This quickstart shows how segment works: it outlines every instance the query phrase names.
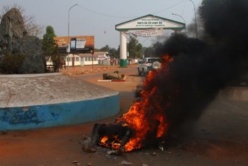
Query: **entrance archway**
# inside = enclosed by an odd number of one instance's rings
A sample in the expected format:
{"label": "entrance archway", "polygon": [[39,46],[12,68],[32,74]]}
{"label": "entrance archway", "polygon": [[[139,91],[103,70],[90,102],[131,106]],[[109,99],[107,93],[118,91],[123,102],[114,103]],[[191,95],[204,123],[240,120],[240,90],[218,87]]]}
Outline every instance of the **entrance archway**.
{"label": "entrance archway", "polygon": [[164,29],[162,30],[168,29],[176,31],[174,32],[183,31],[181,30],[185,29],[185,23],[180,22],[156,16],[150,14],[131,20],[115,25],[115,29],[120,32],[120,67],[127,67],[127,32],[130,30],[155,30],[155,34],[157,29]]}

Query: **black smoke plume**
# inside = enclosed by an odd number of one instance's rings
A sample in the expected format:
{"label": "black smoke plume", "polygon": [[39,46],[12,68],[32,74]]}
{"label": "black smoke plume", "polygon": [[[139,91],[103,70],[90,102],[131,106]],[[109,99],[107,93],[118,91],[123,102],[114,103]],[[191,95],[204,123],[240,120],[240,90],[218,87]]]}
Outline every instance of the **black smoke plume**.
{"label": "black smoke plume", "polygon": [[[139,141],[135,144],[134,149],[142,147],[151,142],[159,143],[164,142],[167,144],[178,143],[174,136],[179,136],[176,134],[182,134],[185,129],[188,135],[192,128],[184,128],[187,126],[198,119],[203,113],[206,108],[215,98],[218,94],[220,90],[224,88],[247,73],[248,69],[248,53],[247,49],[248,39],[248,0],[204,0],[199,10],[200,15],[204,25],[205,33],[201,39],[190,38],[182,34],[175,34],[163,43],[156,43],[156,50],[157,54],[162,56],[163,62],[161,70],[153,71],[149,73],[144,83],[144,88],[141,94],[140,100],[134,103],[136,107],[130,108],[131,112],[126,113],[115,122],[114,126],[125,124],[132,133],[131,137],[137,136]],[[140,126],[146,127],[145,134],[140,137],[140,133],[143,133]],[[159,126],[166,126],[162,128],[163,133],[158,135]],[[141,119],[144,120],[136,125],[134,119]],[[135,128],[137,125],[139,130]],[[160,140],[157,142],[153,140]]]}
{"label": "black smoke plume", "polygon": [[165,99],[165,102],[170,102],[170,106],[164,112],[169,124],[168,137],[177,131],[187,123],[198,119],[210,102],[214,100],[219,91],[240,78],[247,73],[248,69],[248,0],[204,0],[199,10],[205,29],[205,33],[203,39],[188,38],[187,36],[180,34],[175,34],[157,48],[157,53],[162,56],[166,54],[173,57],[173,61],[169,64],[168,73],[162,70],[159,74],[154,77],[147,88],[158,87],[157,93]]}

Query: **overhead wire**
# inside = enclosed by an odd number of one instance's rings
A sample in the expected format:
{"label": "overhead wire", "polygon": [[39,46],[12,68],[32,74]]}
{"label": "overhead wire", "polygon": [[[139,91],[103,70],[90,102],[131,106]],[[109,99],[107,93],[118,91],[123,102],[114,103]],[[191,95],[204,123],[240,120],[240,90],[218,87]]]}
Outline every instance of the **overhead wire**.
{"label": "overhead wire", "polygon": [[95,14],[100,15],[107,17],[118,18],[131,18],[129,17],[117,16],[105,14],[105,13],[98,12],[87,8],[80,5],[78,5],[79,7],[87,11]]}
{"label": "overhead wire", "polygon": [[[90,9],[78,4],[78,6],[82,9],[95,14],[107,17],[116,18],[133,18],[138,16],[130,17],[132,16],[121,16],[111,15],[100,12],[95,11]],[[182,0],[166,8],[160,10],[156,12],[151,13],[153,14],[157,14],[173,8],[177,6],[183,2],[184,1],[186,0]]]}
{"label": "overhead wire", "polygon": [[181,15],[185,15],[184,14],[186,4],[186,1],[184,1],[183,7]]}
{"label": "overhead wire", "polygon": [[186,0],[182,0],[169,7],[162,9],[157,12],[152,13],[155,14],[157,14],[165,11],[173,8],[177,6],[183,2],[184,1]]}

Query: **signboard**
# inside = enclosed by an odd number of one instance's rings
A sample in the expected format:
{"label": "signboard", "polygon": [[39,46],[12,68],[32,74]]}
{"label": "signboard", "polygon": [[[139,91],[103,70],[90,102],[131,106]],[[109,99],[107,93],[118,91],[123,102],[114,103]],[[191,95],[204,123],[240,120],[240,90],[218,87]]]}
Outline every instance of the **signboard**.
{"label": "signboard", "polygon": [[160,28],[167,29],[176,29],[180,30],[185,28],[185,24],[183,23],[172,20],[171,20],[164,18],[152,15],[148,15],[138,18],[122,23],[118,24],[115,26],[116,30],[131,30],[135,29],[135,30]]}
{"label": "signboard", "polygon": [[163,33],[163,29],[161,28],[154,29],[156,28],[152,29],[139,30],[135,31],[128,31],[127,34],[129,34],[129,33],[134,35],[137,36],[142,37],[146,37],[161,36]]}
{"label": "signboard", "polygon": [[76,48],[76,39],[74,38],[72,38],[70,42],[70,48],[71,50],[75,50]]}
{"label": "signboard", "polygon": [[133,23],[136,25],[133,25],[137,28],[145,28],[143,27],[148,28],[161,27],[165,27],[165,22],[158,18],[144,18],[140,19]]}
{"label": "signboard", "polygon": [[76,50],[84,49],[85,47],[86,39],[76,39]]}
{"label": "signboard", "polygon": [[94,36],[61,36],[59,37],[55,37],[54,39],[55,41],[58,46],[60,52],[63,53],[88,53],[92,50],[94,50]]}
{"label": "signboard", "polygon": [[85,48],[86,40],[85,38],[71,38],[70,45],[70,49],[73,50],[83,50]]}

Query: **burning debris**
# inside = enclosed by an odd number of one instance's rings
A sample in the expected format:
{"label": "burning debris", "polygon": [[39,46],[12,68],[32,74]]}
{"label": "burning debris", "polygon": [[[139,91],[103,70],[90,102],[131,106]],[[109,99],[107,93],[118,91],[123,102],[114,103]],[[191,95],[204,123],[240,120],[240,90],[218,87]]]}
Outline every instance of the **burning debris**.
{"label": "burning debris", "polygon": [[248,4],[247,0],[204,0],[200,9],[201,17],[203,21],[206,33],[201,40],[188,37],[182,34],[175,34],[163,44],[156,48],[157,54],[162,56],[162,68],[158,70],[150,72],[147,76],[140,94],[140,100],[136,101],[131,107],[128,112],[124,114],[112,124],[96,124],[93,129],[90,147],[97,145],[104,146],[108,148],[116,150],[115,152],[129,152],[147,146],[154,145],[158,146],[162,143],[168,144],[175,133],[180,132],[186,124],[197,120],[201,115],[210,102],[214,100],[220,89],[226,87],[230,81],[234,80],[248,72],[248,53],[247,49],[248,37]]}
{"label": "burning debris", "polygon": [[[170,105],[169,102],[161,105],[165,100],[169,101],[173,99],[174,94],[170,94],[170,96],[163,97],[155,86],[151,89],[152,88],[148,86],[155,80],[152,79],[162,71],[157,70],[149,73],[146,80],[144,84],[145,86],[141,93],[141,99],[135,102],[128,112],[119,118],[112,124],[95,124],[92,131],[91,140],[89,147],[84,149],[89,150],[96,145],[104,146],[111,149],[116,150],[109,153],[114,154],[119,154],[123,152],[127,152],[144,147],[144,146],[155,145],[159,146],[163,139],[162,139],[166,134],[167,129],[168,125],[166,119],[164,115],[164,110]],[[166,64],[171,62],[173,60],[167,56],[164,56],[164,61],[162,69],[165,73],[167,69]]]}
{"label": "burning debris", "polygon": [[123,149],[125,144],[127,143],[132,136],[133,132],[131,128],[125,125],[120,124],[122,123],[117,123],[115,124],[95,124],[93,129],[91,139],[92,137],[92,142],[91,140],[92,145],[96,145],[98,144],[112,149],[116,150],[121,153],[122,151],[123,153],[125,149]]}

